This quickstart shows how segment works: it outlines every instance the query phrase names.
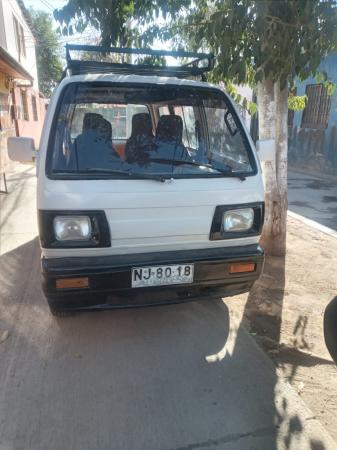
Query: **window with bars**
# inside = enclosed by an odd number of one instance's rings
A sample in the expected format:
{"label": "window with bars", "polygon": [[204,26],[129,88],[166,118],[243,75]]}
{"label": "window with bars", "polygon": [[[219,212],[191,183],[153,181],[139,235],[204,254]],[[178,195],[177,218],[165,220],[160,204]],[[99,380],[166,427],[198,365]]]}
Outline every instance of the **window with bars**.
{"label": "window with bars", "polygon": [[33,119],[34,121],[38,121],[38,117],[37,106],[36,96],[32,95],[31,102],[32,100],[32,105]]}
{"label": "window with bars", "polygon": [[331,103],[331,98],[328,94],[326,89],[323,84],[315,84],[311,85],[307,85],[306,87],[307,103],[302,115],[301,128],[326,129],[328,125]]}

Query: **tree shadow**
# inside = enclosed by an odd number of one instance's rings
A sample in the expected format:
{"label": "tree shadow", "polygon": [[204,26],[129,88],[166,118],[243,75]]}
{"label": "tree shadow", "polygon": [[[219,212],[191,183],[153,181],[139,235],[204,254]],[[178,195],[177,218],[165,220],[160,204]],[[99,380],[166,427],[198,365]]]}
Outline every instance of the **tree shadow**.
{"label": "tree shadow", "polygon": [[[275,364],[274,368],[275,372],[278,367],[285,363],[291,364],[291,373],[286,377],[290,383],[295,376],[299,366],[305,366],[309,367],[319,364],[328,365],[332,362],[306,353],[311,347],[305,337],[308,320],[306,316],[299,315],[294,326],[291,347],[281,343],[281,333],[284,296],[288,294],[285,290],[285,257],[279,257],[267,256],[262,276],[255,284],[248,296],[243,315],[243,319],[250,332],[258,343],[269,355]],[[277,386],[279,381],[275,383],[275,416],[279,431],[276,441],[283,441],[284,448],[302,448],[297,442],[298,436],[303,433],[303,425],[298,414],[294,413],[280,393]],[[309,439],[303,448],[319,450],[325,447],[319,439]]]}

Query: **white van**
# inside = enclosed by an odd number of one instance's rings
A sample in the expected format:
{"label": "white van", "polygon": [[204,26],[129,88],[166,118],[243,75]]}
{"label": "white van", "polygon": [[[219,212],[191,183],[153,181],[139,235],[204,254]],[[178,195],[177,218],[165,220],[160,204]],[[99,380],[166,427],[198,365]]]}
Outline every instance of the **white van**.
{"label": "white van", "polygon": [[[197,58],[191,63],[176,67],[170,67],[141,64],[105,63],[75,60],[70,57],[70,50],[101,51],[97,46],[67,46],[68,72],[55,91],[47,112],[37,159],[38,171],[38,189],[37,200],[42,260],[43,288],[51,310],[55,314],[62,311],[163,304],[200,299],[220,298],[248,291],[261,273],[264,257],[259,241],[264,217],[264,192],[260,166],[252,141],[228,95],[217,86],[186,78],[201,75],[212,66],[212,55],[128,49],[112,49],[117,52]],[[10,138],[8,144],[10,157],[15,160],[28,160],[32,154],[32,142],[26,138]]]}

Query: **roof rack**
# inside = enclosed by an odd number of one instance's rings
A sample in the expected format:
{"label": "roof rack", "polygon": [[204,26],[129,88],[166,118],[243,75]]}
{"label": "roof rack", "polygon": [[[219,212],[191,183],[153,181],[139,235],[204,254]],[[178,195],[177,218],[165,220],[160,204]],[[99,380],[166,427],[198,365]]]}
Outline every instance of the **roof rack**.
{"label": "roof rack", "polygon": [[[95,73],[135,74],[140,75],[152,75],[183,78],[202,76],[207,72],[213,69],[214,65],[214,55],[211,53],[200,53],[181,51],[177,51],[155,50],[147,48],[134,48],[108,47],[88,45],[66,44],[66,59],[67,63],[66,72],[72,75],[80,74]],[[177,58],[188,58],[193,60],[180,66],[159,66],[148,64],[116,63],[86,60],[72,59],[70,55],[70,51],[75,51],[96,52],[106,54],[125,54],[129,55],[133,54],[151,56],[169,56]]]}

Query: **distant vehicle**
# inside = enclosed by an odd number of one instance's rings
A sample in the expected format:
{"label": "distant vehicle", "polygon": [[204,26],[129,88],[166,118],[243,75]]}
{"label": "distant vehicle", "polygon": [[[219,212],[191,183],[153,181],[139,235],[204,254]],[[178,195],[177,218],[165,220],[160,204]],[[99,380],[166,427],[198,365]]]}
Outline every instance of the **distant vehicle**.
{"label": "distant vehicle", "polygon": [[324,313],[324,336],[326,345],[328,350],[336,365],[337,365],[337,295],[327,306]]}
{"label": "distant vehicle", "polygon": [[[213,55],[143,49],[126,49],[68,45],[67,50],[67,68],[65,76],[55,91],[47,111],[39,151],[35,152],[30,138],[8,138],[9,157],[18,161],[31,160],[34,153],[37,158],[38,180],[37,202],[42,259],[43,288],[52,313],[57,314],[63,311],[175,303],[190,300],[229,296],[248,291],[261,273],[264,257],[259,241],[264,219],[264,192],[260,166],[252,141],[241,120],[230,97],[220,87],[188,78],[201,76],[213,67]],[[73,50],[108,52],[193,59],[190,63],[175,67],[73,60],[69,54]]]}

